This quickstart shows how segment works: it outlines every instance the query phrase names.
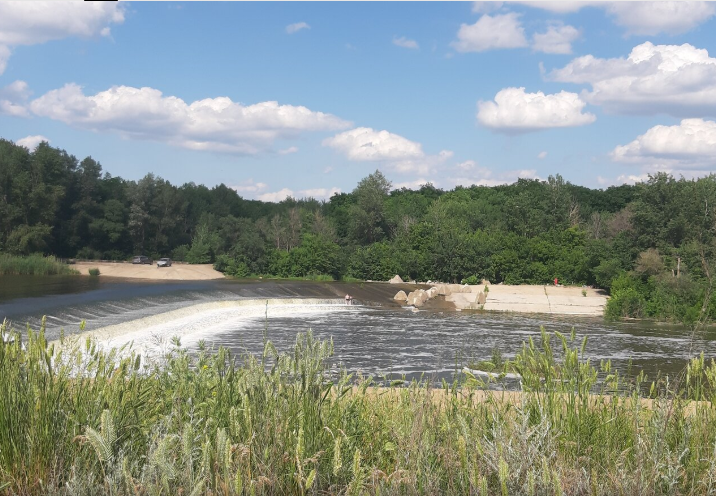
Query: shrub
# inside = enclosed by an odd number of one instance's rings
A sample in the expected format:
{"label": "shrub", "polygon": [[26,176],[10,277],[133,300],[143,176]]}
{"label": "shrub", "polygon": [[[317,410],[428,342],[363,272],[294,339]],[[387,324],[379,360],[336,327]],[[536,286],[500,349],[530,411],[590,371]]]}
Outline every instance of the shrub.
{"label": "shrub", "polygon": [[59,262],[54,256],[46,257],[40,254],[36,254],[27,256],[18,256],[6,254],[0,254],[0,275],[55,275],[78,274],[79,272],[71,268],[66,264]]}
{"label": "shrub", "polygon": [[100,275],[100,271],[99,268],[90,268],[88,271],[90,276],[98,276]]}

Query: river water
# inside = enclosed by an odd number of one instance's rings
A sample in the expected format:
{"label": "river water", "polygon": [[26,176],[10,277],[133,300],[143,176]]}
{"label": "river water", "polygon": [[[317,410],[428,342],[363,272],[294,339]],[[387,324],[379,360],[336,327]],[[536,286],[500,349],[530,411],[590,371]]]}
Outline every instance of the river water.
{"label": "river water", "polygon": [[[335,365],[376,377],[452,379],[454,372],[471,362],[490,358],[493,349],[498,348],[506,358],[513,356],[530,336],[539,338],[541,325],[547,330],[569,333],[574,327],[578,340],[587,335],[586,357],[594,361],[610,359],[615,366],[625,372],[631,363],[632,374],[642,369],[651,377],[679,372],[689,357],[702,352],[708,357],[716,357],[716,336],[712,330],[693,337],[688,330],[677,326],[641,322],[607,323],[600,318],[565,316],[454,312],[436,309],[416,313],[396,306],[390,299],[397,287],[384,284],[359,284],[276,281],[237,281],[155,282],[69,276],[38,277],[0,276],[0,320],[6,317],[15,329],[38,328],[44,315],[48,340],[78,332],[80,322],[85,321],[85,331],[114,330],[109,345],[119,345],[131,340],[139,349],[150,350],[177,335],[188,349],[196,349],[202,341],[208,347],[226,346],[240,356],[248,353],[261,354],[265,336],[281,351],[290,351],[298,332],[312,331],[317,338],[334,340]],[[341,300],[345,292],[357,296],[357,304],[349,307]],[[296,297],[315,299],[308,305]]]}

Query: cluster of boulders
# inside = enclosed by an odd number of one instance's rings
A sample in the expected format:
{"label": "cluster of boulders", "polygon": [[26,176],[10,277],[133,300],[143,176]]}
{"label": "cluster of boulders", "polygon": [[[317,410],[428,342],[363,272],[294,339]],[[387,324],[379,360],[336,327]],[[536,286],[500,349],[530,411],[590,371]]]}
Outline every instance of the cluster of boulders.
{"label": "cluster of boulders", "polygon": [[[486,294],[481,291],[472,291],[478,288],[471,285],[447,284],[437,283],[428,290],[418,289],[407,294],[401,290],[395,295],[394,300],[398,301],[417,308],[423,305],[431,299],[437,296],[448,296],[458,293],[476,294],[474,303],[478,305],[484,305],[486,301]],[[392,283],[399,283],[403,280],[397,275],[389,281]],[[429,285],[433,281],[428,281]]]}

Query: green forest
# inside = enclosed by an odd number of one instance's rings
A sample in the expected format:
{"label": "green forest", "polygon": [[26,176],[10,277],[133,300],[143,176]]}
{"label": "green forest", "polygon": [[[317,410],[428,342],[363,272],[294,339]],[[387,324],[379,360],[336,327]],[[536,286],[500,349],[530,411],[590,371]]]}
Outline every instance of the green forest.
{"label": "green forest", "polygon": [[428,184],[417,190],[395,189],[379,170],[367,176],[349,193],[334,194],[328,201],[289,198],[277,204],[245,199],[223,184],[212,188],[192,183],[175,185],[150,173],[136,182],[104,173],[100,162],[90,157],[81,160],[61,149],[42,143],[33,151],[0,138],[0,254],[22,256],[40,253],[65,258],[125,260],[139,254],[195,263],[210,263],[229,276],[328,277],[335,279],[386,280],[398,273],[404,279],[478,282],[483,278],[499,284],[549,284],[556,278],[565,285],[594,285],[611,293],[607,314],[612,317],[648,317],[689,322],[716,315],[716,300],[711,289],[716,247],[716,174],[693,181],[658,172],[643,183],[596,189],[571,184],[557,174],[545,180],[520,180],[511,185],[459,187],[447,192]]}

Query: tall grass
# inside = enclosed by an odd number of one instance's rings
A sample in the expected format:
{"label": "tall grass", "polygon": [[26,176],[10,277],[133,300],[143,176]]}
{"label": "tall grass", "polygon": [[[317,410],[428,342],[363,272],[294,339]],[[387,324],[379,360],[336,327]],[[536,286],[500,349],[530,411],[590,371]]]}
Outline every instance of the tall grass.
{"label": "tall grass", "polygon": [[53,275],[78,274],[79,272],[60,262],[54,256],[45,256],[38,254],[23,256],[19,256],[0,253],[0,275]]}
{"label": "tall grass", "polygon": [[127,349],[104,351],[90,340],[49,345],[42,330],[24,335],[25,348],[18,341],[0,347],[0,485],[9,494],[115,495],[346,494],[427,494],[628,495],[715,494],[716,485],[716,364],[694,357],[680,382],[666,381],[648,388],[641,377],[634,383],[624,380],[606,363],[595,366],[583,359],[583,347],[574,345],[568,336],[542,334],[541,339],[527,342],[512,364],[522,375],[522,393],[490,392],[475,378],[437,388],[417,382],[401,387],[374,388],[370,379],[346,374],[330,375],[325,362],[332,353],[332,343],[314,340],[311,333],[298,335],[293,352],[280,355],[268,341],[262,357],[234,358],[226,349],[189,355],[175,339],[150,360]]}

